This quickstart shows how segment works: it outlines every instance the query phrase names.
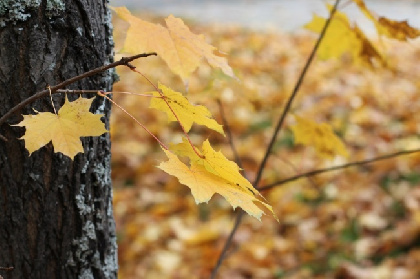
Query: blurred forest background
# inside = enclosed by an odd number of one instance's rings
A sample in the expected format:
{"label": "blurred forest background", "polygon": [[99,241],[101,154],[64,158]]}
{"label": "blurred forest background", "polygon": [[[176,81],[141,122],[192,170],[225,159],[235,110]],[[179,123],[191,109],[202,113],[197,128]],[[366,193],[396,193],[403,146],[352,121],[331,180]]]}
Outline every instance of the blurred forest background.
{"label": "blurred forest background", "polygon": [[[280,219],[279,224],[268,214],[260,221],[246,216],[234,240],[233,246],[219,273],[219,278],[420,278],[420,154],[412,154],[293,181],[262,192]],[[218,122],[222,123],[220,101],[248,179],[252,181],[278,118],[314,45],[317,35],[303,29],[303,25],[311,21],[313,12],[326,17],[325,1],[304,0],[292,1],[269,0],[263,1],[193,1],[113,0],[111,6],[126,6],[142,18],[154,22],[163,22],[163,18],[171,14],[182,17],[194,33],[204,34],[209,42],[224,52],[240,81],[229,78],[205,65],[199,68],[189,81],[188,98],[194,103],[207,105]],[[310,68],[280,136],[265,171],[260,186],[313,170],[371,158],[399,151],[420,148],[420,39],[404,42],[376,38],[372,25],[349,0],[341,9],[377,42],[395,70],[357,65],[345,58],[325,61],[316,59]],[[118,229],[120,278],[208,278],[234,222],[235,213],[227,202],[217,195],[204,205],[196,205],[188,187],[179,184],[176,180],[155,167],[165,157],[157,143],[123,112],[114,106],[111,127],[115,217]],[[296,145],[290,128],[295,122],[292,114],[319,122],[329,123],[343,140],[350,155],[347,159],[338,156],[332,160],[319,157],[313,148]],[[165,143],[181,141],[182,135],[177,123],[168,124],[165,115],[148,108],[149,99],[114,93],[114,99],[144,124]],[[408,20],[413,27],[420,28],[420,1],[378,1],[372,0],[365,3],[375,13],[397,20]],[[160,58],[150,57],[134,63],[155,85],[159,81],[180,92],[186,92],[183,82],[170,71]],[[121,67],[118,71],[121,79],[114,87],[114,91],[147,92],[154,90],[143,78]],[[195,125],[191,133],[192,140],[199,142],[207,138],[230,159],[234,158],[229,142],[223,137]],[[115,17],[116,60],[123,56],[119,52],[128,25]]]}

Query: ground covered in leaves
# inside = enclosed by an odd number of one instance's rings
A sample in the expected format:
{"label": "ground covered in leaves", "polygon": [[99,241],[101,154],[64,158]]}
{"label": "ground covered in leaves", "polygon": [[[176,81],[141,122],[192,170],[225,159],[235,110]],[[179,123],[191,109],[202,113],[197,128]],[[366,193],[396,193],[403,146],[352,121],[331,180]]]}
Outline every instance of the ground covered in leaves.
{"label": "ground covered in leaves", "polygon": [[[247,215],[233,241],[232,248],[219,273],[220,278],[420,278],[420,154],[412,154],[283,183],[261,192],[272,206],[280,221],[267,214],[261,222]],[[263,174],[262,186],[313,170],[368,159],[402,150],[420,148],[420,42],[398,43],[384,39],[378,42],[391,68],[354,65],[347,57],[334,61],[314,60]],[[207,204],[197,206],[188,188],[155,167],[166,158],[157,142],[127,115],[114,106],[111,127],[115,217],[118,229],[120,278],[208,278],[235,220],[236,213],[226,201],[217,195]],[[189,81],[187,97],[195,103],[206,105],[219,123],[223,123],[222,109],[234,142],[248,179],[253,181],[275,125],[294,86],[317,37],[305,32],[291,34],[254,32],[235,27],[217,26],[197,26],[189,23],[195,33],[203,33],[211,43],[225,53],[239,81],[229,78],[205,65],[199,68]],[[297,121],[292,115],[330,124],[345,143],[349,157],[336,157],[332,160],[319,157],[313,148],[295,144],[290,127]],[[166,144],[182,141],[182,134],[176,122],[169,124],[164,114],[149,108],[150,98],[123,94],[114,94],[114,100],[134,116]],[[159,57],[147,57],[132,63],[155,84],[160,82],[180,92],[186,92],[186,87],[178,77],[174,76]],[[144,93],[155,90],[144,78],[128,69],[119,68],[120,80],[113,89],[118,92]],[[227,138],[198,126],[193,126],[190,136],[198,145],[207,138],[230,159],[235,159]],[[116,47],[123,36],[123,23],[116,21]]]}

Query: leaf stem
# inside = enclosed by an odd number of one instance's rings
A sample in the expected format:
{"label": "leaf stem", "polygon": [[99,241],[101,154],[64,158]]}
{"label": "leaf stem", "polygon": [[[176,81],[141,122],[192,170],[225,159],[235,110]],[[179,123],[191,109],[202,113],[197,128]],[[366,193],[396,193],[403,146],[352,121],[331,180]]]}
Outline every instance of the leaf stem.
{"label": "leaf stem", "polygon": [[50,100],[55,114],[57,115],[57,113],[52,97],[51,88],[48,84],[47,88],[49,91]]}
{"label": "leaf stem", "polygon": [[[289,98],[276,126],[271,139],[267,147],[266,152],[262,161],[258,169],[257,175],[254,181],[253,186],[258,190],[258,184],[260,181],[268,159],[270,155],[275,142],[280,131],[283,125],[285,118],[288,113],[295,98],[297,94],[316,53],[321,42],[325,36],[327,30],[341,0],[336,0],[334,5],[317,41],[302,71],[291,95]],[[228,239],[226,241],[223,249],[220,255],[216,265],[213,270],[211,276],[212,279],[216,277],[218,271],[224,259],[232,241],[233,237],[237,230],[241,222],[243,213],[242,212],[237,215],[237,219]]]}
{"label": "leaf stem", "polygon": [[162,142],[149,130],[131,114],[121,106],[118,104],[113,100],[107,96],[103,92],[99,91],[97,91],[97,94],[105,98],[111,102],[116,106],[119,108],[131,118],[139,125],[156,140],[165,150],[169,150],[167,146]]}
{"label": "leaf stem", "polygon": [[212,272],[210,277],[211,279],[215,279],[217,275],[218,270],[222,264],[225,259],[227,252],[228,249],[233,240],[233,238],[241,223],[245,213],[243,210],[242,210],[237,213],[235,223],[226,241],[222,251]]}
{"label": "leaf stem", "polygon": [[131,70],[139,74],[145,78],[156,90],[161,96],[161,97],[169,108],[179,124],[181,128],[189,143],[196,155],[202,159],[205,159],[205,156],[201,154],[200,153],[194,145],[191,140],[189,136],[179,118],[167,100],[167,99],[163,92],[153,83],[141,72],[136,69],[136,67],[135,67],[130,64],[131,65],[127,65]]}
{"label": "leaf stem", "polygon": [[59,93],[72,94],[97,94],[98,90],[77,90],[63,89],[59,89],[55,91],[55,93]]}
{"label": "leaf stem", "polygon": [[159,92],[160,93],[161,93],[159,88],[152,82],[151,81],[148,77],[138,70],[137,71],[136,67],[130,64],[126,66],[129,67],[132,71],[137,73],[141,75],[142,77],[146,79],[147,82],[155,88],[155,90]]}
{"label": "leaf stem", "polygon": [[110,92],[104,92],[106,95],[111,94],[124,94],[137,96],[146,97],[156,98],[160,98],[162,97],[158,97],[150,94],[137,93],[122,91],[114,91]]}

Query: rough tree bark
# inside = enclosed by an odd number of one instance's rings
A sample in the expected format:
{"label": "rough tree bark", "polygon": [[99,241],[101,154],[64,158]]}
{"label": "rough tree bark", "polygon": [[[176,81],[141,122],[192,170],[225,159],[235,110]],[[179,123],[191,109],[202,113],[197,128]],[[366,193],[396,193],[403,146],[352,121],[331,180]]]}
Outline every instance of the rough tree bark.
{"label": "rough tree bark", "polygon": [[[29,156],[23,141],[18,139],[24,132],[24,128],[9,126],[17,123],[23,118],[16,114],[0,127],[0,133],[9,140],[0,142],[0,267],[14,267],[12,271],[0,270],[0,275],[6,278],[116,278],[117,268],[116,237],[112,209],[112,193],[110,177],[110,140],[108,134],[95,138],[83,138],[84,154],[78,154],[73,161],[59,153],[53,153],[53,146],[49,144]],[[112,61],[113,48],[112,31],[106,0],[0,0],[0,116],[5,114],[9,109],[36,92],[67,79]],[[101,75],[85,79],[68,88],[72,89],[101,89],[109,91],[114,80],[114,73],[110,71]],[[91,111],[105,114],[105,124],[109,127],[110,104],[102,98],[97,98]],[[45,97],[19,113],[32,114],[33,108],[39,111],[52,111],[51,101]],[[53,96],[56,109],[63,104],[64,96],[57,94]],[[68,95],[70,101],[78,97]]]}

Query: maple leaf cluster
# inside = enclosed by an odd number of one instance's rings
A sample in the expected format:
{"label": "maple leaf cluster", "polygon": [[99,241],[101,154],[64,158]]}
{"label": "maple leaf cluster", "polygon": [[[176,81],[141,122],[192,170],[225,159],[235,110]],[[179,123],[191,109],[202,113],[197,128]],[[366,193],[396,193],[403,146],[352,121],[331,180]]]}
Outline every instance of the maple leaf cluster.
{"label": "maple leaf cluster", "polygon": [[[123,51],[135,54],[154,51],[158,53],[173,72],[181,77],[184,83],[198,66],[202,58],[206,58],[207,62],[212,66],[221,68],[226,75],[235,77],[225,58],[214,54],[216,48],[206,43],[203,36],[193,34],[181,20],[170,15],[166,20],[168,28],[144,21],[132,15],[124,6],[123,8],[113,8],[120,17],[130,23]],[[238,166],[224,157],[221,153],[215,152],[206,140],[203,145],[202,157],[197,157],[197,150],[190,142],[184,147],[182,155],[189,157],[191,161],[190,168],[184,164],[159,141],[168,157],[169,161],[159,164],[161,169],[177,177],[180,182],[190,187],[197,203],[208,201],[214,193],[218,193],[225,197],[234,208],[239,206],[251,215],[260,219],[263,212],[254,202],[261,204],[274,214],[272,207],[253,196],[259,192],[239,172]],[[30,154],[51,141],[56,152],[60,152],[73,159],[76,154],[84,151],[79,137],[90,136],[98,136],[106,132],[103,124],[100,120],[101,115],[94,115],[88,111],[93,99],[81,98],[73,102],[66,102],[57,114],[45,112],[34,115],[25,115],[23,121],[17,125],[26,127],[26,134],[22,137]],[[183,95],[159,83],[156,91],[151,93],[152,100],[149,107],[165,112],[169,121],[178,121],[186,136],[194,123],[205,126],[224,135],[223,127],[214,120],[209,110],[205,107],[191,104]],[[104,93],[97,93],[111,101]]]}
{"label": "maple leaf cluster", "polygon": [[[178,121],[188,140],[187,146],[182,146],[182,154],[171,151],[159,140],[154,136],[164,148],[169,161],[162,163],[159,168],[177,177],[180,182],[190,187],[197,203],[208,201],[215,192],[225,197],[235,209],[238,205],[251,215],[259,219],[263,212],[254,202],[260,203],[275,215],[272,208],[266,203],[254,197],[259,194],[252,184],[240,174],[238,166],[224,157],[221,153],[216,153],[211,147],[209,142],[205,140],[201,153],[194,147],[187,134],[194,123],[203,125],[224,135],[223,127],[215,121],[207,107],[193,105],[181,94],[159,83],[156,91],[151,93],[152,99],[150,107],[165,112],[169,121]],[[166,19],[166,27],[145,21],[132,15],[126,8],[113,8],[117,15],[130,24],[122,52],[134,53],[155,51],[166,62],[170,69],[186,83],[191,75],[197,68],[204,57],[212,67],[220,68],[226,75],[236,78],[226,59],[215,54],[216,48],[207,43],[202,35],[194,35],[181,19],[170,16]],[[71,103],[66,98],[66,102],[57,114],[43,112],[36,115],[25,115],[23,121],[16,126],[26,126],[26,134],[22,137],[30,154],[51,141],[56,150],[72,158],[84,149],[79,138],[86,136],[98,136],[106,132],[99,115],[94,115],[88,111],[93,100],[83,98]],[[345,53],[350,53],[355,62],[360,59],[371,64],[374,57],[385,63],[382,57],[372,44],[356,26],[352,26],[344,13],[337,12],[331,23],[328,35],[323,41],[318,55],[324,59],[332,57],[339,58]],[[324,123],[319,124],[297,116],[297,124],[291,127],[296,142],[315,147],[319,155],[332,158],[339,154],[348,158],[348,153],[341,141],[334,133],[331,127]],[[365,15],[374,22],[379,34],[403,41],[420,35],[420,32],[404,23],[400,23],[382,18],[377,19],[367,8],[362,0],[354,1]],[[312,22],[305,26],[311,30],[319,33],[327,21],[316,15]],[[177,155],[189,157],[190,161],[190,168],[178,159]],[[100,96],[110,99],[101,93]],[[146,127],[138,122],[144,128]]]}
{"label": "maple leaf cluster", "polygon": [[[292,181],[272,190],[262,192],[280,220],[280,225],[272,218],[265,218],[263,224],[250,218],[244,221],[233,242],[238,252],[231,254],[220,272],[221,278],[243,277],[262,278],[336,278],[340,276],[358,278],[375,278],[384,274],[405,274],[417,279],[420,271],[415,265],[420,257],[419,249],[413,247],[409,252],[401,252],[414,243],[419,231],[416,210],[418,203],[418,154],[405,158],[385,161],[363,167]],[[414,62],[420,57],[417,41],[406,44],[386,40],[381,44],[371,41],[398,74],[380,66],[374,70],[359,62],[349,63],[346,53],[331,60],[317,61],[312,65],[293,109],[294,117],[286,118],[285,129],[278,140],[262,181],[263,185],[311,170],[355,160],[367,159],[388,152],[420,146],[415,134],[418,118],[414,112],[420,109],[416,89],[418,68]],[[211,203],[196,206],[195,196],[189,198],[190,188],[179,188],[178,178],[164,176],[152,168],[157,164],[150,154],[161,150],[140,131],[134,132],[136,126],[118,111],[111,122],[120,128],[113,132],[113,149],[115,192],[115,203],[120,239],[121,276],[130,278],[189,277],[193,274],[200,278],[208,278],[232,226],[231,205],[214,196]],[[224,26],[193,26],[193,31],[208,34],[214,45],[222,46],[242,83],[227,78],[203,65],[190,77],[188,99],[192,103],[205,104],[216,120],[222,117],[217,114],[218,105],[208,97],[219,98],[223,104],[238,152],[250,180],[254,177],[279,110],[285,103],[314,43],[313,38],[307,34],[291,35],[259,32]],[[169,117],[150,110],[145,116],[141,111],[149,105],[141,101],[135,102],[128,96],[116,96],[134,115],[152,122],[151,130],[167,142],[180,142],[192,153],[177,125],[161,127]],[[151,80],[158,80],[182,93],[185,84],[163,69],[164,63],[155,60],[140,62],[137,66],[160,69],[148,73]],[[228,157],[234,157],[225,137],[197,126],[192,128],[192,142],[204,142],[209,136],[214,150],[220,150]],[[169,148],[174,152],[164,156],[162,165],[171,164],[170,156],[184,164],[185,176],[193,169],[191,159],[173,145]],[[134,77],[118,84],[116,90],[125,91],[151,90],[140,78]],[[121,69],[120,74],[128,74],[129,70]],[[324,135],[319,139],[307,135]]]}

